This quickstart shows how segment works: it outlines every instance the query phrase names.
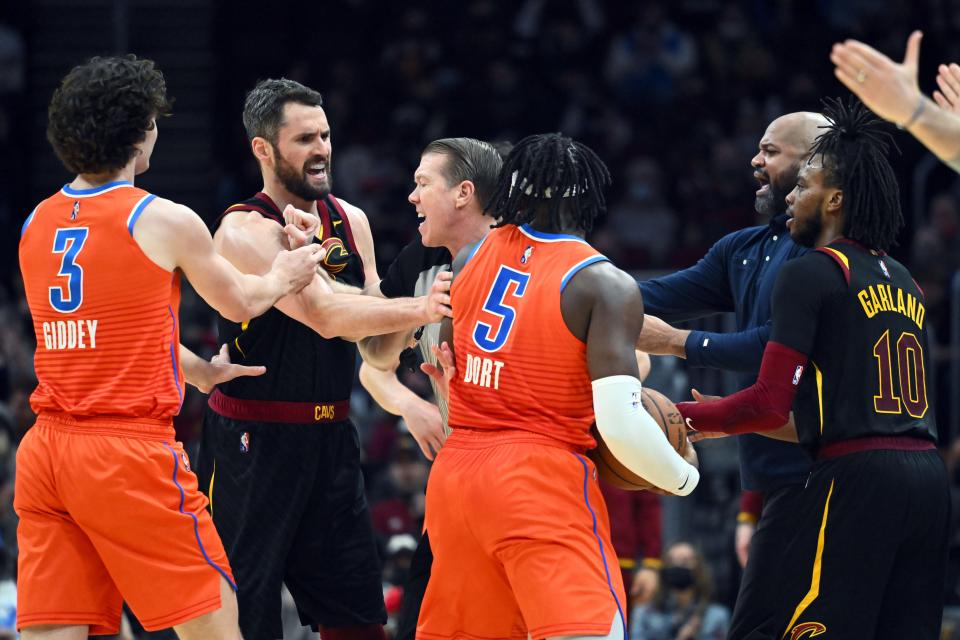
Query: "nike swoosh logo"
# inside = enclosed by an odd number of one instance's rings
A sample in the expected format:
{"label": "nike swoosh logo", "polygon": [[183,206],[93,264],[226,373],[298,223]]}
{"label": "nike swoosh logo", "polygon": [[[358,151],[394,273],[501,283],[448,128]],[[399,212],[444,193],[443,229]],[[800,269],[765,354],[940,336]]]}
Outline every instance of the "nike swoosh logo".
{"label": "nike swoosh logo", "polygon": [[691,429],[696,430],[694,426],[693,425],[692,420],[688,417],[685,418],[685,423],[688,429]]}
{"label": "nike swoosh logo", "polygon": [[685,487],[687,483],[689,480],[689,472],[684,482],[678,489],[678,491],[682,491]]}

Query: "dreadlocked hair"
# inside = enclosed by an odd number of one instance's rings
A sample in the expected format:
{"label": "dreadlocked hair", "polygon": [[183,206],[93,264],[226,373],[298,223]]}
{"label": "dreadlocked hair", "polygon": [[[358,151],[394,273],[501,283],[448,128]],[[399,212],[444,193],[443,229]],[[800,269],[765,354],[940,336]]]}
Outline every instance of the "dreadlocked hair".
{"label": "dreadlocked hair", "polygon": [[605,164],[590,148],[559,133],[528,136],[516,144],[505,160],[493,193],[485,208],[486,212],[499,221],[496,226],[519,225],[533,221],[541,211],[545,211],[552,227],[561,228],[572,222],[585,233],[591,231],[595,218],[606,211],[604,191],[611,183],[610,174]]}
{"label": "dreadlocked hair", "polygon": [[817,137],[811,150],[810,159],[820,155],[825,172],[824,181],[828,186],[839,187],[843,192],[844,227],[842,235],[867,247],[884,251],[896,243],[896,236],[904,224],[897,181],[886,155],[891,145],[899,152],[891,134],[882,129],[882,123],[858,100],[852,97],[845,105],[841,99],[825,98],[823,114],[830,122],[824,133]]}

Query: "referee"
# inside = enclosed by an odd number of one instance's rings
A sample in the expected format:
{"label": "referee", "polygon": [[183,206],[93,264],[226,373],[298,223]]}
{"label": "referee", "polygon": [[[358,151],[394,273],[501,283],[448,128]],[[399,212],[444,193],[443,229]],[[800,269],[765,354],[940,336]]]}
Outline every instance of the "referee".
{"label": "referee", "polygon": [[[420,296],[428,292],[438,273],[449,270],[452,259],[462,248],[485,237],[495,221],[484,213],[484,205],[492,194],[502,163],[500,151],[489,143],[470,138],[445,138],[426,145],[414,176],[415,186],[408,199],[415,207],[420,220],[419,237],[404,248],[390,266],[385,277],[367,292],[387,298]],[[428,459],[432,460],[448,433],[446,401],[434,390],[439,407],[420,398],[397,380],[395,372],[400,361],[414,361],[417,354],[407,346],[415,342],[425,363],[437,364],[431,349],[438,345],[440,323],[432,323],[416,331],[370,337],[360,341],[360,352],[365,361],[360,370],[361,383],[385,410],[401,416]],[[429,579],[433,557],[426,531],[414,555],[404,590],[403,602],[396,636],[396,640],[414,640],[421,602]]]}

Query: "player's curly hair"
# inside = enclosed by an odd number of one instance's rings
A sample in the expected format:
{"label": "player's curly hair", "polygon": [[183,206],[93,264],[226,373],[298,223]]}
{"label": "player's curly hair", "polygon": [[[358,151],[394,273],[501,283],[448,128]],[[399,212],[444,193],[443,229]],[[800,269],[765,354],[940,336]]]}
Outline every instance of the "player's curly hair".
{"label": "player's curly hair", "polygon": [[610,174],[605,164],[590,148],[559,133],[528,136],[517,143],[505,160],[496,188],[485,210],[498,220],[497,227],[511,224],[518,225],[533,221],[540,210],[545,209],[552,226],[559,228],[572,221],[578,229],[589,232],[595,219],[606,210],[604,191],[611,183]]}
{"label": "player's curly hair", "polygon": [[870,248],[886,251],[895,244],[897,235],[904,224],[897,180],[886,155],[891,145],[897,148],[890,133],[883,129],[884,125],[856,98],[851,97],[845,105],[842,99],[825,99],[823,113],[829,122],[824,133],[817,137],[811,150],[810,159],[821,157],[824,170],[824,184],[843,190],[844,236]]}
{"label": "player's curly hair", "polygon": [[48,110],[47,138],[61,162],[69,171],[79,174],[101,174],[115,172],[123,168],[135,154],[135,146],[145,139],[147,131],[155,127],[154,118],[170,113],[172,100],[167,97],[164,77],[151,60],[129,55],[115,57],[95,57],[71,70],[54,92]]}

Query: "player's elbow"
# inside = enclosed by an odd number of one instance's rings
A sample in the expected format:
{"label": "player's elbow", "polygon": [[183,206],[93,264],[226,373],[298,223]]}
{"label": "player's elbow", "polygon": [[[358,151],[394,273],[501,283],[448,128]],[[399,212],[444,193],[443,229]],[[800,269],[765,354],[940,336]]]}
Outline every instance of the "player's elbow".
{"label": "player's elbow", "polygon": [[314,320],[311,324],[315,332],[323,338],[328,340],[342,337],[344,333],[340,331],[337,331],[336,327],[331,322],[323,320],[318,321]]}
{"label": "player's elbow", "polygon": [[226,320],[236,323],[241,323],[246,322],[260,314],[260,311],[251,304],[241,301],[234,301],[227,304],[221,305],[216,311]]}
{"label": "player's elbow", "polygon": [[382,371],[388,371],[395,363],[397,355],[385,353],[386,350],[382,348],[382,340],[379,340],[377,336],[372,336],[361,339],[358,343],[358,350],[364,363],[369,366]]}
{"label": "player's elbow", "polygon": [[341,337],[347,334],[342,318],[338,318],[336,314],[336,310],[331,308],[326,304],[313,299],[307,299],[304,305],[304,309],[306,313],[306,319],[310,327],[324,339],[332,339]]}

